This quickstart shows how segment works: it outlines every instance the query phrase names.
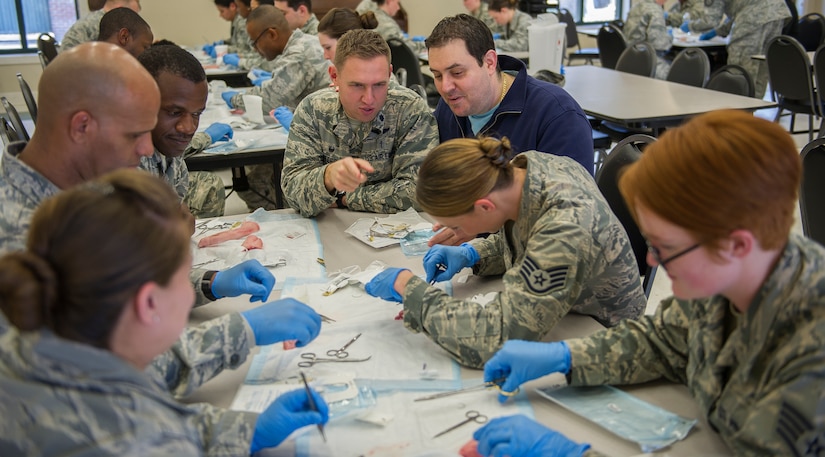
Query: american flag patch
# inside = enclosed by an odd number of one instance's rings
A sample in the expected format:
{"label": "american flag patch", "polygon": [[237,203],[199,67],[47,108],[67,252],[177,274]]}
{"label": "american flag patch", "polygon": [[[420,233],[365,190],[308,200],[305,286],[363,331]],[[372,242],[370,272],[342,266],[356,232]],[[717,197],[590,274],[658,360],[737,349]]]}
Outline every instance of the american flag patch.
{"label": "american flag patch", "polygon": [[529,257],[525,257],[520,270],[520,274],[530,291],[536,294],[542,295],[564,287],[566,282],[569,269],[569,266],[559,266],[546,270],[541,269],[535,261]]}

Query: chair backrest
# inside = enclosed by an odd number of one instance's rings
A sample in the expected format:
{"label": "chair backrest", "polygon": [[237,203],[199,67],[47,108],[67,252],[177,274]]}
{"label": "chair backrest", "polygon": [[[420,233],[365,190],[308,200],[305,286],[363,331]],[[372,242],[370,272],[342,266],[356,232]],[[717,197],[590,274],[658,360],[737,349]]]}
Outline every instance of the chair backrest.
{"label": "chair backrest", "polygon": [[578,33],[576,29],[576,25],[575,20],[569,10],[565,8],[560,8],[557,14],[560,22],[566,25],[565,31],[566,41],[567,42],[566,47],[570,48],[574,47],[579,48],[579,44]]}
{"label": "chair backrest", "polygon": [[816,51],[814,55],[813,65],[814,75],[814,85],[817,89],[816,93],[818,94],[819,100],[818,105],[820,109],[820,116],[825,110],[825,44],[822,44]]}
{"label": "chair backrest", "polygon": [[755,88],[752,79],[748,73],[743,67],[733,64],[729,64],[719,68],[711,74],[706,83],[705,88],[718,91],[745,96],[752,97],[755,95]]}
{"label": "chair backrest", "polygon": [[16,109],[6,97],[0,97],[0,101],[6,112],[6,117],[20,138],[26,141],[29,141],[29,136]]}
{"label": "chair backrest", "polygon": [[825,18],[822,14],[815,12],[806,14],[799,20],[796,35],[797,39],[806,51],[813,51],[817,49],[825,37]]}
{"label": "chair backrest", "polygon": [[50,63],[58,54],[56,41],[53,35],[49,33],[42,33],[38,36],[37,43],[38,51],[42,52],[43,56],[46,60],[46,64]]}
{"label": "chair backrest", "polygon": [[595,177],[597,185],[614,214],[625,228],[638,265],[640,276],[644,276],[643,285],[645,295],[649,296],[656,268],[648,265],[646,260],[648,251],[647,244],[629,210],[619,190],[618,180],[623,168],[637,161],[641,156],[643,147],[655,141],[652,136],[636,134],[628,137],[619,142],[607,156]]}
{"label": "chair backrest", "polygon": [[706,53],[700,49],[696,48],[687,48],[678,53],[672,63],[667,78],[668,81],[684,84],[697,87],[703,87],[708,78],[710,71],[710,62]]}
{"label": "chair backrest", "polygon": [[825,138],[818,138],[806,145],[801,152],[802,164],[802,182],[800,192],[800,206],[803,231],[805,235],[825,246],[825,178]]}
{"label": "chair backrest", "polygon": [[647,77],[654,77],[657,63],[657,55],[655,50],[651,44],[643,41],[628,46],[621,54],[616,64],[615,70]]}
{"label": "chair backrest", "polygon": [[28,84],[23,77],[21,73],[17,73],[16,75],[20,86],[23,97],[30,115],[34,123],[36,124],[37,112],[37,108],[36,101]]}
{"label": "chair backrest", "polygon": [[798,25],[799,19],[798,10],[796,6],[795,0],[785,0],[786,5],[790,12],[791,16],[790,18],[783,28],[781,34],[797,38],[798,30]]}
{"label": "chair backrest", "polygon": [[613,69],[615,68],[620,56],[627,46],[625,37],[621,31],[616,27],[610,24],[605,24],[599,30],[597,36],[597,46],[599,50],[599,57],[602,67]]}
{"label": "chair backrest", "polygon": [[414,84],[418,84],[424,87],[425,83],[418,58],[415,54],[403,41],[396,38],[390,38],[387,42],[390,48],[392,56],[391,62],[394,70],[397,71],[403,68],[406,72],[406,80],[402,85],[409,87]]}
{"label": "chair backrest", "polygon": [[778,100],[796,101],[813,104],[813,84],[810,59],[801,44],[794,38],[780,35],[771,39],[768,43],[766,51],[766,57],[771,88],[779,96]]}

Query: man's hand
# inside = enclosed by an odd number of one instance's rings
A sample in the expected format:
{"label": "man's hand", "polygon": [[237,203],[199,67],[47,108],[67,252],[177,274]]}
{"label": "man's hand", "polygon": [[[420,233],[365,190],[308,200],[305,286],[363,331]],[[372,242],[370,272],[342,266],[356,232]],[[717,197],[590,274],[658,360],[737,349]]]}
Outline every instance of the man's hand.
{"label": "man's hand", "polygon": [[327,165],[324,174],[324,183],[327,190],[331,192],[334,189],[338,191],[351,192],[367,180],[366,173],[370,173],[375,171],[373,167],[365,160],[351,157],[347,157]]}
{"label": "man's hand", "polygon": [[457,246],[465,242],[472,240],[474,236],[469,235],[460,230],[458,231],[442,226],[441,224],[435,223],[433,226],[433,231],[437,232],[428,242],[428,246],[432,247],[436,245],[453,246]]}

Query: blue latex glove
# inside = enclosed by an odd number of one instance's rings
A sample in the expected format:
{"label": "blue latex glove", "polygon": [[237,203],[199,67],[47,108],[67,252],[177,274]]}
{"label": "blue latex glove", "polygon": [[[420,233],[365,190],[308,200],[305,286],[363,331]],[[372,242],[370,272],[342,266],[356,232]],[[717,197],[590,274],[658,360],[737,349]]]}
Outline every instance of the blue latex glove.
{"label": "blue latex glove", "polygon": [[221,95],[222,99],[225,101],[229,108],[234,108],[234,107],[231,100],[235,95],[239,93],[238,91],[223,91]]}
{"label": "blue latex glove", "polygon": [[[439,282],[449,280],[462,269],[466,267],[471,267],[479,261],[480,257],[477,251],[469,243],[463,243],[459,246],[450,246],[436,245],[429,249],[425,255],[423,261],[426,274],[426,279],[428,283],[434,281]],[[443,271],[439,269],[439,264],[447,267]]]}
{"label": "blue latex glove", "polygon": [[689,22],[688,21],[684,21],[681,26],[680,29],[685,33],[690,33],[689,24]]}
{"label": "blue latex glove", "polygon": [[223,56],[223,62],[226,66],[227,65],[238,67],[240,58],[239,58],[238,54],[234,53],[229,53]]}
{"label": "blue latex glove", "polygon": [[495,418],[474,432],[473,437],[478,441],[477,448],[479,453],[484,456],[537,457],[580,457],[590,448],[590,444],[578,444],[570,440],[560,433],[550,429],[522,415]]}
{"label": "blue latex glove", "polygon": [[664,19],[667,21],[669,15],[668,11],[664,11]]}
{"label": "blue latex glove", "polygon": [[216,54],[215,45],[213,44],[205,44],[202,49],[204,53],[208,54],[211,58],[216,58]]}
{"label": "blue latex glove", "polygon": [[209,135],[213,144],[218,141],[223,141],[231,139],[233,136],[233,131],[232,127],[228,124],[223,123],[215,122],[205,129],[205,133]]}
{"label": "blue latex glove", "polygon": [[715,29],[714,29],[700,35],[699,39],[700,41],[704,41],[709,40],[713,38],[717,35],[717,33]]}
{"label": "blue latex glove", "polygon": [[278,106],[273,112],[273,117],[282,125],[286,132],[289,132],[291,125],[293,117],[293,113],[285,106]]}
{"label": "blue latex glove", "polygon": [[272,73],[258,68],[252,68],[251,72],[255,78],[259,78],[264,77],[270,78],[272,77]]}
{"label": "blue latex glove", "polygon": [[378,274],[365,285],[365,289],[368,294],[375,297],[381,298],[385,300],[397,302],[402,302],[402,297],[394,288],[394,284],[397,276],[406,269],[398,268],[388,268]]}
{"label": "blue latex glove", "polygon": [[427,39],[425,38],[427,37],[418,35],[419,36],[413,36],[411,39],[411,41],[416,42],[423,42]]}
{"label": "blue latex glove", "polygon": [[218,272],[214,277],[212,283],[212,292],[214,296],[218,298],[227,297],[233,297],[245,294],[251,295],[250,302],[260,301],[263,302],[267,300],[271,291],[275,284],[276,280],[270,271],[262,266],[259,261],[254,259],[245,261],[229,269]]}
{"label": "blue latex glove", "polygon": [[287,298],[265,304],[240,313],[248,322],[255,336],[256,345],[260,346],[272,344],[283,341],[296,340],[296,347],[302,347],[316,338],[320,331],[322,321],[320,315],[310,307],[292,298]]}
{"label": "blue latex glove", "polygon": [[[513,392],[523,383],[552,373],[559,372],[566,374],[570,371],[571,356],[569,348],[565,342],[554,342],[550,343],[515,340],[508,340],[502,347],[484,366],[484,382],[491,382],[502,378],[506,378],[500,389],[505,392]],[[506,401],[508,397],[500,394],[499,399],[502,403]]]}
{"label": "blue latex glove", "polygon": [[264,82],[272,79],[270,75],[269,77],[266,76],[261,76],[263,77],[259,77],[252,80],[252,84],[255,86],[261,86]]}
{"label": "blue latex glove", "polygon": [[406,32],[402,32],[402,35],[404,39],[408,39],[409,37],[408,33]]}
{"label": "blue latex glove", "polygon": [[492,35],[494,40],[497,40],[502,38],[502,34],[500,33],[493,33],[493,35]]}
{"label": "blue latex glove", "polygon": [[318,412],[312,409],[305,388],[288,392],[280,396],[265,410],[261,414],[257,420],[249,454],[253,454],[264,448],[276,447],[282,442],[294,431],[302,427],[309,425],[326,423],[329,418],[329,411],[328,406],[321,396],[311,388],[310,391]]}

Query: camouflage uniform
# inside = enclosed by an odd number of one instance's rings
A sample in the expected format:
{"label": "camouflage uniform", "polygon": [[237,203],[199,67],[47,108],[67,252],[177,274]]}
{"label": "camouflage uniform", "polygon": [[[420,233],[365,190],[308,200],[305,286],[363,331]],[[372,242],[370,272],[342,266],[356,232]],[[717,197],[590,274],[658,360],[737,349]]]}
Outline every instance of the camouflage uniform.
{"label": "camouflage uniform", "polygon": [[183,157],[190,155],[207,147],[211,144],[211,138],[203,132],[195,133],[195,135],[184,153],[178,157],[169,158],[155,149],[153,157],[141,157],[140,168],[161,177],[174,188],[176,192],[187,205],[195,218],[203,218],[223,216],[225,207],[225,191],[222,179],[214,173],[208,172],[189,172]]}
{"label": "camouflage uniform", "polygon": [[319,21],[314,14],[310,14],[310,16],[308,20],[304,26],[299,29],[305,34],[312,35],[318,35],[318,29]]}
{"label": "camouflage uniform", "polygon": [[623,31],[629,44],[645,41],[651,44],[657,52],[657,64],[655,76],[658,79],[666,79],[670,69],[670,63],[663,58],[666,52],[670,50],[672,43],[672,36],[668,34],[662,8],[652,0],[636,0],[627,17]]}
{"label": "camouflage uniform", "polygon": [[64,51],[83,43],[97,40],[99,36],[99,31],[100,21],[105,13],[102,9],[90,13],[77,21],[68,29],[60,43],[60,52]]}
{"label": "camouflage uniform", "polygon": [[[685,0],[682,2],[676,0],[668,11],[667,24],[672,27],[680,27],[682,24],[685,12],[689,12],[692,18],[700,16],[697,13],[699,7],[695,4],[696,0]],[[699,0],[700,5],[702,0]]]}
{"label": "camouflage uniform", "polygon": [[356,12],[362,14],[368,11],[375,11],[380,8],[374,1],[370,0],[363,0],[356,6]]}
{"label": "camouflage uniform", "polygon": [[369,174],[366,182],[345,197],[351,210],[381,213],[393,213],[415,206],[415,182],[420,164],[430,150],[438,144],[437,124],[426,103],[416,92],[392,83],[384,105],[371,123],[355,127],[344,111],[336,91],[331,88],[312,94],[301,103],[295,113],[285,154],[282,182],[285,197],[290,206],[306,217],[317,215],[336,201],[336,197],[329,194],[324,185],[324,174],[326,165],[346,157],[357,157],[368,161],[377,171]]}
{"label": "camouflage uniform", "polygon": [[224,409],[203,403],[187,405],[179,403],[156,378],[141,372],[111,352],[57,337],[49,331],[19,333],[16,329],[7,328],[0,338],[0,413],[0,421],[0,455],[53,455],[57,453],[68,455],[181,455],[248,456],[258,414]]}
{"label": "camouflage uniform", "polygon": [[763,98],[768,80],[767,61],[754,59],[750,56],[761,54],[765,54],[768,41],[781,34],[784,23],[791,15],[787,6],[783,0],[706,0],[702,13],[698,20],[690,22],[691,31],[701,26],[710,29],[720,23],[725,15],[730,19],[715,29],[720,36],[730,35],[729,43],[727,47],[728,55],[727,63],[739,65],[745,68],[755,83],[755,97]]}
{"label": "camouflage uniform", "polygon": [[502,38],[495,40],[495,46],[497,50],[506,51],[513,51],[517,52],[529,50],[529,42],[528,27],[533,19],[530,15],[519,10],[515,10],[513,18],[508,24],[502,25],[495,23],[491,28],[492,33],[500,33]]}
{"label": "camouflage uniform", "polygon": [[476,13],[467,13],[469,14],[477,19],[481,20],[483,22],[491,29],[496,25],[495,21],[489,14],[489,5],[485,2],[482,1]]}
{"label": "camouflage uniform", "polygon": [[[316,36],[305,34],[299,30],[295,30],[289,39],[283,53],[273,60],[275,67],[272,79],[264,82],[260,87],[253,87],[245,93],[262,96],[264,116],[268,116],[270,111],[280,106],[286,106],[294,110],[303,98],[320,89],[329,87],[330,79],[328,71],[329,63],[323,56],[323,51]],[[278,209],[273,203],[275,186],[273,168],[269,163],[247,167],[247,177],[250,190],[236,192],[252,211],[260,207],[270,210]],[[244,107],[241,93],[232,97],[232,104],[240,109]]]}
{"label": "camouflage uniform", "polygon": [[478,275],[503,275],[504,291],[485,306],[453,298],[415,276],[408,282],[403,299],[405,325],[413,331],[422,331],[464,365],[480,368],[508,339],[541,340],[569,311],[590,315],[606,326],[615,326],[621,319],[641,317],[646,305],[635,257],[623,226],[614,215],[589,174],[572,159],[531,151],[517,156],[512,163],[527,170],[517,221],[508,223],[496,233],[484,239],[470,241],[480,255],[480,262],[473,267]]}
{"label": "camouflage uniform", "polygon": [[822,389],[825,369],[825,250],[812,241],[792,234],[779,260],[745,313],[738,313],[728,300],[721,296],[687,301],[670,298],[661,302],[655,315],[625,322],[586,338],[567,341],[572,354],[571,382],[575,385],[632,384],[662,378],[687,385],[709,422],[736,455],[822,456],[825,439],[825,396]]}
{"label": "camouflage uniform", "polygon": [[[232,313],[187,329],[175,345],[168,351],[153,361],[154,371],[164,378],[170,391],[180,396],[186,395],[225,368],[236,368],[244,362],[255,340],[245,320],[237,313]],[[0,163],[0,196],[4,204],[0,207],[0,255],[25,248],[27,234],[33,213],[40,202],[60,192],[60,189],[35,170],[16,158],[26,143],[19,142],[8,146]],[[209,301],[203,293],[199,284],[206,270],[193,270],[190,276],[196,292],[196,303],[203,304]]]}
{"label": "camouflage uniform", "polygon": [[411,49],[417,54],[427,51],[424,42],[415,42],[405,36],[399,25],[394,18],[378,7],[374,11],[378,24],[375,30],[380,35],[386,40],[393,38],[401,40]]}

